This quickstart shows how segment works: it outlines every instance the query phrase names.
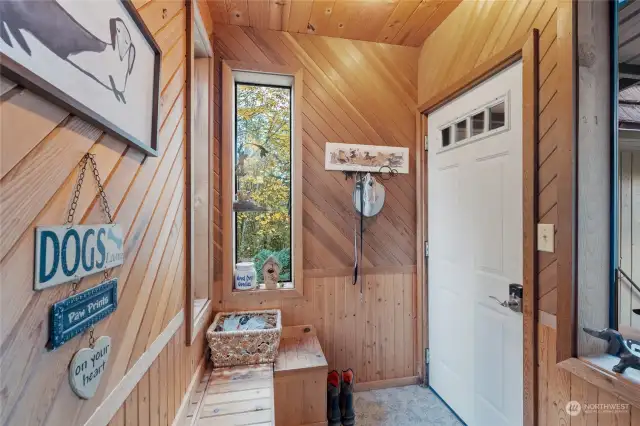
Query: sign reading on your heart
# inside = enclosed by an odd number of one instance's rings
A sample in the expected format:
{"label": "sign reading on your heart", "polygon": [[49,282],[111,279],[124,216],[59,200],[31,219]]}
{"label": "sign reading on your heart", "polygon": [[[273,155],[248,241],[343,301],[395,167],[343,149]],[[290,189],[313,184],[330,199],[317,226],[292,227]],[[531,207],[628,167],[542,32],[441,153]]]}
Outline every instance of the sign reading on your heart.
{"label": "sign reading on your heart", "polygon": [[111,338],[107,336],[101,336],[95,341],[94,348],[85,348],[81,349],[74,355],[69,368],[69,376],[70,384],[73,390],[80,398],[89,399],[94,396],[99,385],[102,376],[105,371],[111,348]]}

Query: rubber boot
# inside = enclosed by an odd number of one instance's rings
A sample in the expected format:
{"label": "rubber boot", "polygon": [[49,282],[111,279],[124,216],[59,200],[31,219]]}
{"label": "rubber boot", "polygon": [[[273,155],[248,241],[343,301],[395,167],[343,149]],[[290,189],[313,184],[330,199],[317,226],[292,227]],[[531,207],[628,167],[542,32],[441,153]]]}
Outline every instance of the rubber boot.
{"label": "rubber boot", "polygon": [[352,369],[347,370],[342,372],[341,388],[340,393],[340,402],[341,420],[343,426],[351,426],[355,425],[355,416],[356,418],[353,402],[353,397],[354,373]]}
{"label": "rubber boot", "polygon": [[340,407],[339,403],[340,383],[340,377],[338,372],[334,370],[328,374],[327,383],[327,414],[328,426],[340,426]]}

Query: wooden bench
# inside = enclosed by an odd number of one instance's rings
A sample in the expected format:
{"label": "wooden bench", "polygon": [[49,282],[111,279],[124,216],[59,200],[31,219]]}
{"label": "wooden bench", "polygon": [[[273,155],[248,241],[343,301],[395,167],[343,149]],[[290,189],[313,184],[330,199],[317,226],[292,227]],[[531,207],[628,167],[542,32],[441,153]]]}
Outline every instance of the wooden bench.
{"label": "wooden bench", "polygon": [[310,325],[290,327],[284,327],[277,357],[274,366],[275,394],[275,421],[277,426],[316,426],[327,425],[326,416],[326,384],[328,369],[328,365],[322,350],[314,328]]}
{"label": "wooden bench", "polygon": [[186,424],[196,426],[239,426],[244,425],[267,426],[326,426],[326,382],[328,366],[315,332],[312,326],[284,327],[277,358],[275,364],[266,364],[212,369],[209,378],[202,385],[204,389],[202,399],[187,420]]}
{"label": "wooden bench", "polygon": [[197,426],[239,426],[244,425],[267,426],[274,426],[274,392],[273,369],[272,364],[263,364],[261,365],[243,366],[213,369],[200,407],[198,411],[196,420],[193,424]]}

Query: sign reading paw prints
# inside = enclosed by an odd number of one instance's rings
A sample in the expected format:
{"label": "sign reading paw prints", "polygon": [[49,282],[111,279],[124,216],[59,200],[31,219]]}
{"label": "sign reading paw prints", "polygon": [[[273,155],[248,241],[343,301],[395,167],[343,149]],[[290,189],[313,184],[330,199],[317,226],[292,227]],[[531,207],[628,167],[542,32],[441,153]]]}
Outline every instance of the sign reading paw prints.
{"label": "sign reading paw prints", "polygon": [[565,411],[571,416],[577,416],[581,413],[582,409],[581,405],[579,402],[575,401],[570,401],[566,404]]}

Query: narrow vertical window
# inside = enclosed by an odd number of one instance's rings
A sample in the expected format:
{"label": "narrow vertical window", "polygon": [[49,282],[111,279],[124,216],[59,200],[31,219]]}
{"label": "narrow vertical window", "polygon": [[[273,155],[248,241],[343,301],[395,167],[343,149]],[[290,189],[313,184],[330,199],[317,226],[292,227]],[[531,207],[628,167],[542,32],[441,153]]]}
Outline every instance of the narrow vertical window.
{"label": "narrow vertical window", "polygon": [[292,195],[292,87],[235,82],[235,89],[235,195],[233,204],[235,233],[235,262],[253,262],[258,270],[257,281],[263,283],[260,267],[271,256],[275,257],[281,265],[279,280],[280,286],[293,281],[291,261],[292,257],[292,224],[291,217]]}

